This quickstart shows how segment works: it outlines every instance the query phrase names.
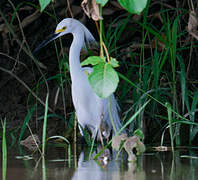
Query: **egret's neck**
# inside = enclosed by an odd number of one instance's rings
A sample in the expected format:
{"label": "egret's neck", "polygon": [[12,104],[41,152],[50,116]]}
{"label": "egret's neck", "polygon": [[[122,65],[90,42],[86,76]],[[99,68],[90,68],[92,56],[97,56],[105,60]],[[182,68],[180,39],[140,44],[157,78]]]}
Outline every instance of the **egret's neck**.
{"label": "egret's neck", "polygon": [[72,82],[76,82],[74,81],[75,77],[76,77],[80,76],[82,72],[80,62],[80,52],[84,42],[84,35],[83,30],[82,32],[79,28],[78,31],[79,32],[74,32],[73,35],[73,41],[70,48],[69,55],[70,74],[71,76]]}

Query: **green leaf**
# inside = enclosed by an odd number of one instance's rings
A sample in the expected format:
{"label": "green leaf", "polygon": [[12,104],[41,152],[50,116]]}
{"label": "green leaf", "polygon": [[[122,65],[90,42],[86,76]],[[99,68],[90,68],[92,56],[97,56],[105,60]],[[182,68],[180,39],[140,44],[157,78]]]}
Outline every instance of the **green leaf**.
{"label": "green leaf", "polygon": [[136,129],[133,133],[133,135],[135,135],[139,137],[140,139],[144,139],[144,135],[141,129]]}
{"label": "green leaf", "polygon": [[114,67],[115,69],[115,67],[119,67],[119,62],[114,58],[110,57],[110,62],[113,68]]}
{"label": "green leaf", "polygon": [[121,5],[121,6],[131,13],[136,14],[138,14],[143,11],[143,10],[146,6],[147,2],[147,0],[118,0],[118,1]]}
{"label": "green leaf", "polygon": [[101,4],[103,6],[107,5],[105,4],[110,0],[96,0],[96,3]]}
{"label": "green leaf", "polygon": [[26,129],[27,125],[31,118],[36,107],[36,103],[35,105],[31,107],[31,108],[28,112],[26,116],[22,126],[21,129],[19,136],[19,141],[18,139],[19,143],[23,137],[23,135]]}
{"label": "green leaf", "polygon": [[43,127],[42,142],[43,142],[42,145],[42,151],[43,155],[45,155],[46,143],[46,136],[47,132],[46,134],[47,130],[47,121],[48,107],[48,100],[49,96],[48,92],[46,96],[45,107],[44,118]]}
{"label": "green leaf", "polygon": [[56,135],[57,136],[52,136],[47,139],[47,141],[51,139],[60,139],[64,141],[68,144],[70,144],[70,143],[66,138],[62,136]]}
{"label": "green leaf", "polygon": [[115,71],[111,65],[112,64],[102,62],[93,67],[93,71],[89,76],[88,78],[91,85],[91,86],[98,96],[102,98],[106,98],[108,97],[116,90],[119,80],[117,72]]}
{"label": "green leaf", "polygon": [[48,4],[49,6],[49,4],[51,0],[39,0],[40,5],[41,9],[41,12],[45,9]]}
{"label": "green leaf", "polygon": [[167,108],[168,115],[169,127],[169,131],[170,135],[171,143],[172,150],[174,150],[174,142],[173,139],[174,141],[173,134],[173,126],[172,122],[173,124],[172,112],[172,108],[170,103],[168,102],[166,102],[165,105]]}
{"label": "green leaf", "polygon": [[187,93],[186,82],[186,78],[185,65],[182,58],[179,56],[177,56],[178,61],[180,66],[181,71],[179,72],[180,80],[181,91],[182,103],[182,112],[184,112],[185,108],[185,101],[186,103],[187,107],[189,103],[188,100]]}
{"label": "green leaf", "polygon": [[2,142],[2,169],[1,167],[2,171],[2,180],[6,180],[7,170],[7,151],[6,136],[6,119],[4,119],[3,127]]}
{"label": "green leaf", "polygon": [[[148,101],[141,106],[135,113],[136,114],[131,115],[133,116],[131,117],[130,118],[122,127],[119,131],[118,133],[120,134],[131,122],[135,121],[136,117],[140,114],[141,110],[142,112],[146,106],[150,101],[149,99]],[[124,77],[122,76],[121,76],[122,78]]]}
{"label": "green leaf", "polygon": [[98,56],[90,56],[82,62],[81,65],[82,66],[90,65],[90,64],[94,66],[95,65],[105,61],[106,60]]}

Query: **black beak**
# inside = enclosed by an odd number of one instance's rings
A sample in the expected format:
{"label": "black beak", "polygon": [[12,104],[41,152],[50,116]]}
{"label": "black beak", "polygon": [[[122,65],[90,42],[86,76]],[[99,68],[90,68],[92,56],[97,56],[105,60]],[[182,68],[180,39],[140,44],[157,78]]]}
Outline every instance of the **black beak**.
{"label": "black beak", "polygon": [[36,48],[33,52],[33,54],[34,54],[40,49],[48,44],[48,43],[57,38],[57,36],[61,33],[55,33],[51,35],[48,39],[44,41],[37,47]]}

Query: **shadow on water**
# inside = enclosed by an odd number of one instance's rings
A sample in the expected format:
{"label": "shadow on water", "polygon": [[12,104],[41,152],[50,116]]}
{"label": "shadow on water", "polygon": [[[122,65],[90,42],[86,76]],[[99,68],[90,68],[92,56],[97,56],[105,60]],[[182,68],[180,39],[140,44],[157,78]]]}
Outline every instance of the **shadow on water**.
{"label": "shadow on water", "polygon": [[[64,148],[50,147],[47,148],[47,155],[42,159],[39,154],[32,156],[19,156],[20,153],[16,152],[16,149],[8,150],[7,162],[6,179],[9,180],[18,179],[22,180],[31,179],[39,179],[46,180],[50,179],[57,180],[69,179],[78,180],[78,179],[83,180],[92,179],[96,180],[105,179],[119,179],[142,180],[149,180],[170,179],[174,180],[179,179],[195,179],[198,175],[198,157],[196,151],[185,149],[175,151],[175,155],[173,160],[172,152],[168,151],[164,152],[147,152],[140,156],[135,163],[127,162],[127,155],[123,152],[117,161],[115,161],[116,153],[109,150],[105,151],[98,160],[89,160],[89,149],[82,150],[78,155],[71,155],[69,160],[67,156],[68,152]],[[3,174],[3,167],[1,162],[1,179]],[[93,157],[96,153],[97,149],[92,155]],[[26,152],[22,154],[28,153]]]}

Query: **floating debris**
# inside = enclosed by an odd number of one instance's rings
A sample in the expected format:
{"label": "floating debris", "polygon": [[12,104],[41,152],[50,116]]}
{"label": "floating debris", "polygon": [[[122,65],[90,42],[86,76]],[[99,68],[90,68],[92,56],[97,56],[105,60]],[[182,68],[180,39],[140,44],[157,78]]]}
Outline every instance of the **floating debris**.
{"label": "floating debris", "polygon": [[28,148],[29,150],[34,151],[37,147],[38,149],[39,144],[40,146],[40,141],[38,135],[34,134],[29,136],[26,138],[27,139],[21,141],[20,144]]}
{"label": "floating debris", "polygon": [[132,161],[130,162],[136,161],[136,155],[138,155],[142,154],[145,150],[145,146],[141,141],[139,137],[140,136],[135,135],[131,137],[129,137],[125,134],[123,134],[119,136],[114,136],[112,140],[112,147],[117,151],[118,151],[123,148],[125,149],[125,150],[128,154],[128,161]]}

